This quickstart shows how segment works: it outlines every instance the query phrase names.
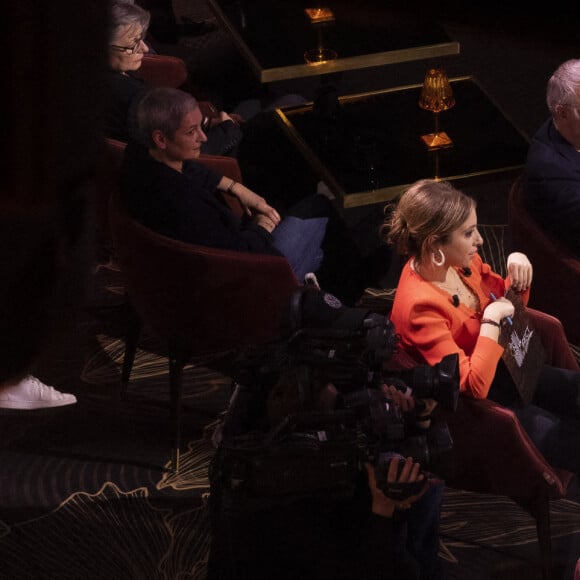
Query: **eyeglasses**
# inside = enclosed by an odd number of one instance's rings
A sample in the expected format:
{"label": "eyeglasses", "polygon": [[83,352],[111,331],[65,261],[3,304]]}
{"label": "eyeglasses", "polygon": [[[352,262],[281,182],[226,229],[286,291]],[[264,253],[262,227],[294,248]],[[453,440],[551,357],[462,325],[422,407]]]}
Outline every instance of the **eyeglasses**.
{"label": "eyeglasses", "polygon": [[109,44],[110,48],[123,52],[124,52],[130,55],[137,53],[140,49],[141,48],[141,44],[143,41],[143,37],[140,37],[133,46],[129,47],[126,46],[110,45]]}

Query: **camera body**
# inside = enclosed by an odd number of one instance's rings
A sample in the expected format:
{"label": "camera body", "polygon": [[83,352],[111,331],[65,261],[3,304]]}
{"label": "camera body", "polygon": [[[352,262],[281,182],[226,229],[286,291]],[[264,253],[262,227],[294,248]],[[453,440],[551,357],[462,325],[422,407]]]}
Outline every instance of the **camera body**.
{"label": "camera body", "polygon": [[[459,390],[457,354],[446,357],[437,365],[416,367],[408,371],[384,373],[383,366],[397,350],[399,339],[389,318],[362,308],[346,308],[331,294],[305,287],[294,295],[286,325],[286,339],[267,348],[242,353],[237,366],[236,386],[227,410],[215,434],[217,452],[210,470],[211,481],[222,486],[232,494],[231,506],[270,507],[276,503],[306,496],[350,497],[355,491],[362,464],[369,461],[374,465],[378,486],[386,492],[391,488],[386,478],[389,461],[394,457],[412,457],[426,469],[433,469],[441,453],[451,448],[452,441],[445,423],[435,421],[425,430],[414,413],[404,413],[381,389],[382,384],[391,384],[404,391],[410,390],[415,400],[415,409],[423,409],[421,399],[433,399],[443,406],[454,410]],[[326,399],[330,385],[335,396],[330,403]]]}

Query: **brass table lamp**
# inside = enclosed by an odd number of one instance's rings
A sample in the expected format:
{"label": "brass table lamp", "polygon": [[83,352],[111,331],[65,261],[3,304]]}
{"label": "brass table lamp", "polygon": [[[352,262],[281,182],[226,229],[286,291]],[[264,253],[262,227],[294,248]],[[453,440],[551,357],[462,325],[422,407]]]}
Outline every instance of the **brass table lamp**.
{"label": "brass table lamp", "polygon": [[325,63],[329,61],[337,59],[338,56],[336,50],[324,46],[323,37],[323,31],[324,25],[334,23],[335,17],[331,9],[327,7],[317,7],[313,8],[306,8],[305,11],[311,25],[313,25],[317,32],[318,40],[318,44],[317,48],[307,50],[304,54],[304,58],[307,64],[312,65],[317,65]]}
{"label": "brass table lamp", "polygon": [[421,138],[429,149],[436,149],[449,147],[453,147],[453,142],[446,132],[439,130],[439,112],[450,109],[455,105],[455,100],[452,89],[445,71],[440,68],[432,68],[426,74],[418,104],[420,108],[434,113],[435,125],[435,129],[433,133],[423,135]]}

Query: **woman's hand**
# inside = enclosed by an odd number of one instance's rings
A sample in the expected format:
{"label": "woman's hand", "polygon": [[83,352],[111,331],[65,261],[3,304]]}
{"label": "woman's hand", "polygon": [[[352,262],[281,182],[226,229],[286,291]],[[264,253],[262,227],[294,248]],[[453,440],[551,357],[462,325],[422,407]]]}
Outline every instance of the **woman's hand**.
{"label": "woman's hand", "polygon": [[259,214],[254,217],[255,224],[265,229],[270,233],[276,228],[276,224],[268,217],[262,214]]}
{"label": "woman's hand", "polygon": [[221,190],[238,198],[244,208],[247,215],[256,217],[263,215],[273,222],[275,228],[280,223],[281,218],[277,210],[268,204],[266,200],[242,184],[234,181],[227,177],[222,177],[218,187]]}
{"label": "woman's hand", "polygon": [[500,323],[504,318],[514,316],[515,308],[511,301],[504,297],[501,297],[490,303],[484,310],[482,317],[482,319],[489,319]]}
{"label": "woman's hand", "polygon": [[514,252],[509,255],[507,259],[507,271],[510,278],[510,285],[515,291],[520,292],[526,290],[531,286],[533,274],[533,270],[532,265],[525,254],[518,252]]}
{"label": "woman's hand", "polygon": [[254,197],[249,204],[241,200],[246,207],[250,215],[262,215],[268,217],[276,226],[281,222],[281,217],[276,209],[268,204],[265,199],[253,193]]}

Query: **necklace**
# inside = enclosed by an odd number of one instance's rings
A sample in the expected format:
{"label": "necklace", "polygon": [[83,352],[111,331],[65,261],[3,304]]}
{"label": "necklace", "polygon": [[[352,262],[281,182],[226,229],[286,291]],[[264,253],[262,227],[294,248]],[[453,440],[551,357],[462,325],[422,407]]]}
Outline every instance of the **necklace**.
{"label": "necklace", "polygon": [[453,296],[457,296],[460,303],[462,303],[471,309],[477,311],[480,309],[480,302],[476,294],[466,284],[460,276],[455,268],[451,267],[448,270],[445,282],[431,282]]}
{"label": "necklace", "polygon": [[446,278],[444,282],[436,281],[432,281],[433,284],[443,289],[452,294],[456,294],[461,295],[465,292],[462,282],[457,273],[453,268],[449,268],[446,274]]}
{"label": "necklace", "polygon": [[[477,295],[463,280],[455,268],[449,267],[446,274],[446,279],[442,282],[429,280],[432,284],[448,293],[454,298],[456,295],[458,301],[473,310],[480,311],[480,302]],[[412,263],[413,268],[419,275],[423,277],[419,270],[417,262]]]}

